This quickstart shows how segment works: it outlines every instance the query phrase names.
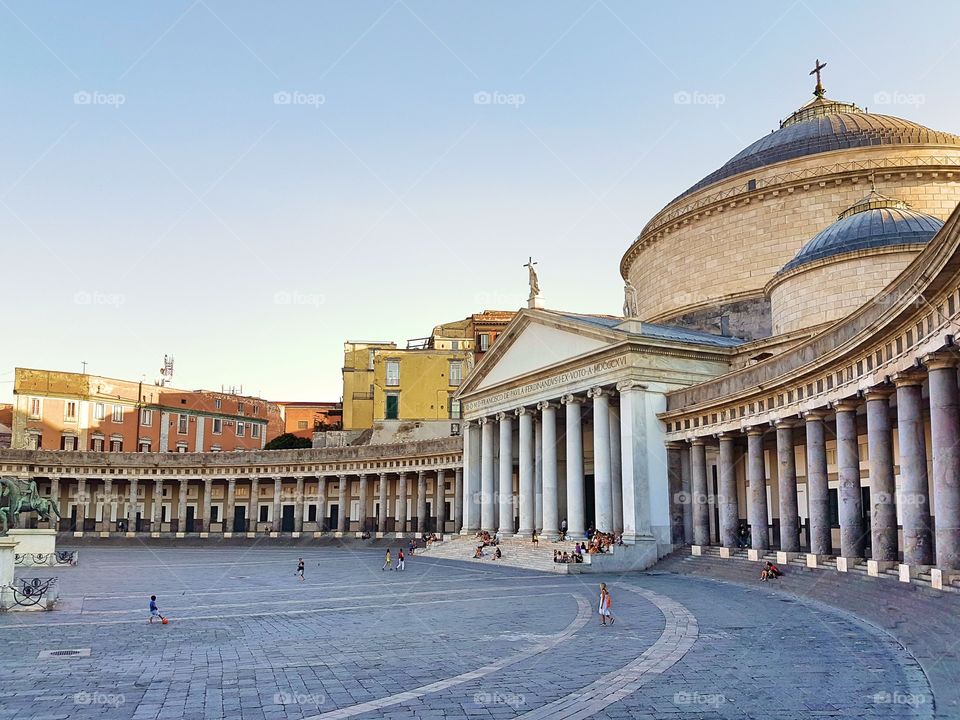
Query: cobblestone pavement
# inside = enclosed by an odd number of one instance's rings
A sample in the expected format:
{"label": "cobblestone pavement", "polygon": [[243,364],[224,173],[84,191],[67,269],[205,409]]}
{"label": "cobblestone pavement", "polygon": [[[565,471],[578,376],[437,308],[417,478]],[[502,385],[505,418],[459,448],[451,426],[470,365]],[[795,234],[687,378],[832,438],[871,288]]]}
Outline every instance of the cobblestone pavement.
{"label": "cobblestone pavement", "polygon": [[[45,571],[59,575],[62,603],[56,612],[8,613],[0,617],[0,718],[134,718],[138,719],[277,718],[662,718],[933,717],[935,702],[923,672],[908,651],[888,635],[846,613],[779,593],[678,575],[564,576],[413,557],[404,573],[381,571],[382,551],[288,548],[177,549],[134,547],[84,550],[79,567]],[[612,588],[615,626],[599,626],[596,585],[603,579]],[[170,625],[146,623],[149,594],[155,594]],[[89,657],[38,658],[41,651],[89,648]],[[306,558],[306,581],[294,577],[298,556]]]}

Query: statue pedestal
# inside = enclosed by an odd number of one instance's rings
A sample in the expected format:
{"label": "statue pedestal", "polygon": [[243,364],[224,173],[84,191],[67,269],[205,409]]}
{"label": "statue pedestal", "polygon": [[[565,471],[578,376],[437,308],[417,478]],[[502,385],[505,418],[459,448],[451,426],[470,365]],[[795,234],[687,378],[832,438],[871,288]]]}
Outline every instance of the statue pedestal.
{"label": "statue pedestal", "polygon": [[17,541],[8,537],[0,537],[0,587],[12,585],[14,577],[14,564],[15,552]]}
{"label": "statue pedestal", "polygon": [[16,543],[15,558],[17,566],[50,566],[76,564],[76,551],[59,559],[56,550],[56,543],[57,531],[53,529],[9,529],[6,537]]}

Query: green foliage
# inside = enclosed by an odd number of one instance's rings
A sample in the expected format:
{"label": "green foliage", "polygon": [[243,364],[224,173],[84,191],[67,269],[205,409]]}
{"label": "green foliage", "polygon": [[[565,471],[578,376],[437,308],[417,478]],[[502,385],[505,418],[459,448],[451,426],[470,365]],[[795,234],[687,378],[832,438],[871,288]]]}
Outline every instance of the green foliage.
{"label": "green foliage", "polygon": [[291,449],[308,448],[312,447],[311,439],[299,437],[291,433],[283,433],[265,444],[264,449],[269,450]]}

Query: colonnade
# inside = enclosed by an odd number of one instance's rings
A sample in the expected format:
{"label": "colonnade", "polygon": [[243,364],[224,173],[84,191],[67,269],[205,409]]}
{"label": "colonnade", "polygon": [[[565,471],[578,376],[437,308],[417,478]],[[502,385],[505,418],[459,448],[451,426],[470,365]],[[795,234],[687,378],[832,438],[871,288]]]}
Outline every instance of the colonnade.
{"label": "colonnade", "polygon": [[565,520],[567,539],[584,539],[589,527],[606,533],[623,533],[625,543],[650,535],[648,498],[633,479],[636,474],[646,475],[638,467],[637,446],[645,440],[634,432],[644,424],[643,386],[627,380],[614,386],[599,386],[469,419],[464,424],[464,477],[463,533],[472,533],[481,530],[527,539],[536,532],[545,540],[558,539]]}
{"label": "colonnade", "polygon": [[[686,542],[698,545],[718,544],[726,548],[737,548],[742,508],[746,508],[752,550],[767,551],[775,544],[781,551],[855,559],[869,558],[882,563],[960,570],[960,392],[958,388],[958,354],[946,350],[925,357],[922,365],[827,407],[784,413],[766,424],[743,427],[743,431],[712,436],[693,436],[689,441],[668,443],[671,462],[689,480],[691,491],[683,503]],[[770,495],[780,521],[776,544],[772,542],[769,519],[765,452],[776,465],[777,490]],[[806,534],[801,544],[800,510],[795,448],[802,445],[805,464]],[[716,493],[708,485],[707,449],[716,459]],[[744,496],[738,493],[737,466],[745,468]],[[716,516],[714,537],[711,532],[711,503]],[[829,472],[828,455],[835,453],[834,472]]]}

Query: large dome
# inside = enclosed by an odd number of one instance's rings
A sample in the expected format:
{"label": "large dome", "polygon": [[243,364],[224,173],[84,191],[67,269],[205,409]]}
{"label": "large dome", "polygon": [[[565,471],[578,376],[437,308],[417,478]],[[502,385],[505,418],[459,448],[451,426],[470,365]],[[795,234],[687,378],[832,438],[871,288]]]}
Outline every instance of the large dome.
{"label": "large dome", "polygon": [[868,196],[841,214],[836,222],[814,236],[780,272],[782,273],[811,262],[850,252],[904,245],[923,244],[929,241],[943,225],[943,221],[930,215],[912,210],[904,203],[872,191]]}
{"label": "large dome", "polygon": [[922,125],[892,116],[868,113],[851,104],[818,97],[806,105],[782,122],[779,129],[757,140],[732,158],[719,169],[710,174],[680,195],[679,199],[721,180],[782,161],[824,152],[869,146],[914,144],[925,145],[960,145],[960,136],[932,130]]}

